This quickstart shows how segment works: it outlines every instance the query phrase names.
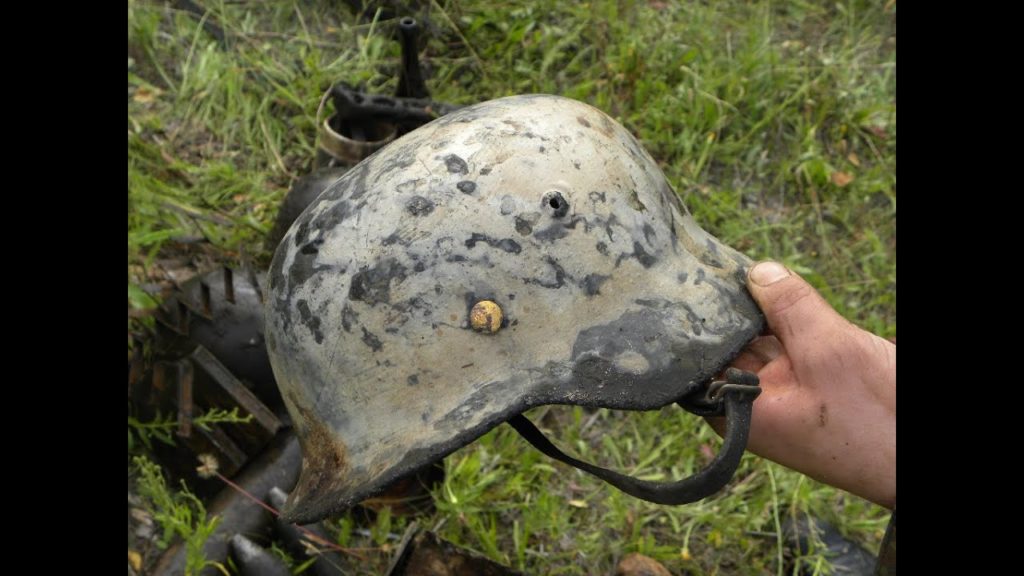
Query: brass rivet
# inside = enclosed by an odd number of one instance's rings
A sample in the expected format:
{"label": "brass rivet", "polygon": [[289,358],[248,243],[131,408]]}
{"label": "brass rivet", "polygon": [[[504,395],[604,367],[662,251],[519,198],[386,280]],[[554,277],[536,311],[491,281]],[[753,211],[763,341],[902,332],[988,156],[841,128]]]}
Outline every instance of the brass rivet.
{"label": "brass rivet", "polygon": [[470,323],[473,329],[480,332],[496,333],[501,327],[503,316],[502,310],[495,302],[488,300],[482,300],[474,305],[470,313]]}

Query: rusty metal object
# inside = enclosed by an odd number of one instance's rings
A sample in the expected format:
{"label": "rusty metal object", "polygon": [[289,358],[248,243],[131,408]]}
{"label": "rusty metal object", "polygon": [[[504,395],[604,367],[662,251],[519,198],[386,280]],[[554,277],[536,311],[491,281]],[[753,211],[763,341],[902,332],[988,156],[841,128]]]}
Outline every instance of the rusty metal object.
{"label": "rusty metal object", "polygon": [[247,453],[254,454],[260,450],[276,435],[283,425],[276,415],[247,388],[216,358],[202,346],[198,346],[189,357],[198,369],[196,376],[197,383],[196,394],[205,406],[226,409],[237,409],[240,416],[251,417],[251,423],[234,425],[229,429],[232,436]]}
{"label": "rusty metal object", "polygon": [[324,120],[320,127],[318,142],[318,167],[351,166],[368,157],[395,139],[398,129],[394,123],[362,116],[357,111],[352,113],[354,120],[348,120],[339,114]]}
{"label": "rusty metal object", "polygon": [[[134,362],[130,369],[129,403],[132,415],[145,422],[177,411],[176,441],[174,446],[155,445],[153,455],[177,478],[185,479],[201,497],[210,496],[221,487],[217,481],[199,478],[195,470],[195,459],[202,454],[215,455],[221,472],[229,478],[260,452],[284,426],[275,411],[284,414],[279,392],[270,367],[263,337],[263,298],[260,277],[247,271],[219,268],[190,279],[162,304],[156,315],[156,338],[153,345],[155,363],[149,373],[143,372],[141,361]],[[233,411],[241,418],[252,417],[248,423],[194,425],[193,419],[214,410]]]}
{"label": "rusty metal object", "polygon": [[[196,457],[211,455],[216,458],[220,472],[230,479],[285,426],[275,410],[265,404],[264,399],[277,403],[276,410],[284,415],[263,342],[263,310],[260,289],[262,276],[250,275],[246,271],[223,268],[195,277],[184,283],[176,295],[165,302],[158,317],[158,336],[154,347],[159,360],[149,374],[145,374],[140,352],[129,366],[129,400],[135,416],[145,421],[177,410],[179,425],[176,446],[155,445],[155,457],[177,478],[184,478],[201,497],[213,496],[223,486],[215,479],[204,479],[195,473]],[[413,513],[433,508],[428,488],[443,477],[443,468],[432,468],[419,475],[395,482],[378,501],[365,504],[369,510],[381,505],[392,506],[396,514]],[[192,418],[213,408],[236,410],[240,417],[252,416],[252,421],[244,424],[193,426]],[[258,386],[244,384],[234,373],[270,380]],[[206,345],[214,347],[230,366],[221,361]]]}
{"label": "rusty metal object", "polygon": [[337,114],[341,119],[365,118],[392,123],[400,127],[402,133],[420,126],[462,108],[461,106],[438,102],[423,98],[404,98],[373,94],[366,94],[352,89],[342,84],[332,87],[331,96]]}
{"label": "rusty metal object", "polygon": [[417,523],[413,523],[407,530],[386,574],[390,576],[516,576],[522,574],[485,557],[455,545],[441,538],[433,532],[421,530]]}
{"label": "rusty metal object", "polygon": [[[533,95],[499,99],[456,111],[407,135],[347,172],[298,218],[278,248],[269,273],[266,336],[275,374],[303,445],[304,471],[285,512],[289,519],[307,522],[347,507],[379,491],[384,485],[471,442],[493,427],[536,405],[563,404],[626,409],[654,409],[706,394],[708,382],[763,328],[764,318],[744,287],[750,260],[699,228],[650,156],[624,128],[599,110],[564,97]],[[471,328],[468,311],[482,299],[500,305],[508,326],[484,339]],[[749,409],[752,394],[737,393]]]}
{"label": "rusty metal object", "polygon": [[[257,534],[268,528],[272,519],[270,513],[248,497],[226,486],[207,507],[209,515],[218,515],[221,519],[215,530],[206,542],[203,549],[206,559],[215,562],[223,562],[227,557],[229,539],[236,534]],[[256,459],[249,463],[234,481],[250,494],[260,495],[265,494],[275,485],[288,489],[294,486],[299,473],[301,454],[298,442],[291,432],[283,432]],[[178,576],[184,573],[186,554],[184,545],[179,543],[166,550],[152,573],[159,576]],[[221,574],[212,568],[202,571],[204,575]]]}
{"label": "rusty metal object", "polygon": [[416,19],[407,16],[399,19],[397,26],[401,43],[402,63],[400,70],[400,78],[396,96],[420,99],[429,98],[430,94],[424,81],[418,53],[419,49],[418,44],[420,27]]}
{"label": "rusty metal object", "polygon": [[320,167],[341,166],[352,166],[384,147],[397,137],[462,107],[437,102],[427,99],[401,98],[375,94],[366,94],[338,83],[332,88],[330,94],[336,113],[320,124],[318,156],[316,165]]}
{"label": "rusty metal object", "polygon": [[[216,456],[221,474],[231,477],[260,452],[285,426],[277,416],[202,345],[198,345],[186,356],[178,360],[157,362],[149,379],[144,378],[133,387],[133,409],[140,420],[150,420],[160,413],[167,413],[169,407],[176,407],[178,415],[177,441],[174,446],[154,445],[154,454],[175,477],[185,479],[202,497],[221,487],[215,480],[202,480],[195,471],[195,458],[205,454]],[[234,410],[239,417],[252,417],[247,423],[193,425],[192,418],[213,409]]]}
{"label": "rusty metal object", "polygon": [[156,353],[159,358],[181,358],[190,354],[199,346],[204,347],[225,366],[228,371],[254,391],[266,404],[273,407],[280,405],[280,397],[269,363],[263,335],[263,291],[265,287],[265,275],[245,270],[235,270],[223,267],[195,277],[184,283],[173,297],[164,302],[157,315],[157,332]]}
{"label": "rusty metal object", "polygon": [[[418,39],[420,27],[415,19],[407,16],[400,19],[396,24],[402,55],[398,87],[395,96],[368,94],[341,83],[333,85],[324,96],[317,114],[318,137],[317,167],[353,166],[404,134],[462,107],[430,100],[418,55]],[[321,122],[322,112],[328,99],[334,104],[334,114]]]}

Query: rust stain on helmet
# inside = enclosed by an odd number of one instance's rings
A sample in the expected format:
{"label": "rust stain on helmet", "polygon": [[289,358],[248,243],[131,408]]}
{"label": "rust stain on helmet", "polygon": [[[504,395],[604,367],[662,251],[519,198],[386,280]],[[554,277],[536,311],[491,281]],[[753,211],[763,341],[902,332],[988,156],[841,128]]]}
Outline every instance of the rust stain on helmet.
{"label": "rust stain on helmet", "polygon": [[297,496],[292,498],[291,506],[301,505],[303,495],[320,493],[331,488],[349,470],[346,445],[332,433],[328,427],[320,421],[316,414],[299,405],[295,405],[300,415],[297,423],[303,456],[301,473],[294,492]]}
{"label": "rust stain on helmet", "polygon": [[[763,318],[744,287],[748,259],[699,228],[652,159],[622,126],[592,106],[557,96],[527,95],[489,101],[451,113],[389,144],[334,183],[297,219],[277,249],[271,268],[266,318],[267,345],[276,376],[307,453],[302,482],[289,501],[284,516],[293,521],[312,521],[371,496],[388,483],[466,444],[518,413],[546,403],[642,410],[663,407],[701,389],[763,327]],[[500,313],[472,314],[481,301],[500,302]]]}

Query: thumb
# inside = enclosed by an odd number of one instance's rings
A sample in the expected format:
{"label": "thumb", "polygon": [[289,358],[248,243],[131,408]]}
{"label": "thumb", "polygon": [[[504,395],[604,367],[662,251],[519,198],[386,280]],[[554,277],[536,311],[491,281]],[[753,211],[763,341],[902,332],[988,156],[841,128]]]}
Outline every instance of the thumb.
{"label": "thumb", "polygon": [[776,262],[767,261],[756,264],[748,274],[748,289],[762,310],[772,331],[791,355],[809,347],[819,347],[839,330],[848,325],[847,321],[834,310],[811,285],[783,265]]}

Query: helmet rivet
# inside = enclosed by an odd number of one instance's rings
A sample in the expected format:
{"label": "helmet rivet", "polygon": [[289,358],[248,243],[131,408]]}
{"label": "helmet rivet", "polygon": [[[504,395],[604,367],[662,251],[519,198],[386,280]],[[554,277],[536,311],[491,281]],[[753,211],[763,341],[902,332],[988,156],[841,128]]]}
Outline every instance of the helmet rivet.
{"label": "helmet rivet", "polygon": [[479,332],[495,333],[501,328],[503,317],[503,312],[498,304],[489,300],[483,300],[476,303],[473,307],[470,313],[470,323],[472,328]]}

